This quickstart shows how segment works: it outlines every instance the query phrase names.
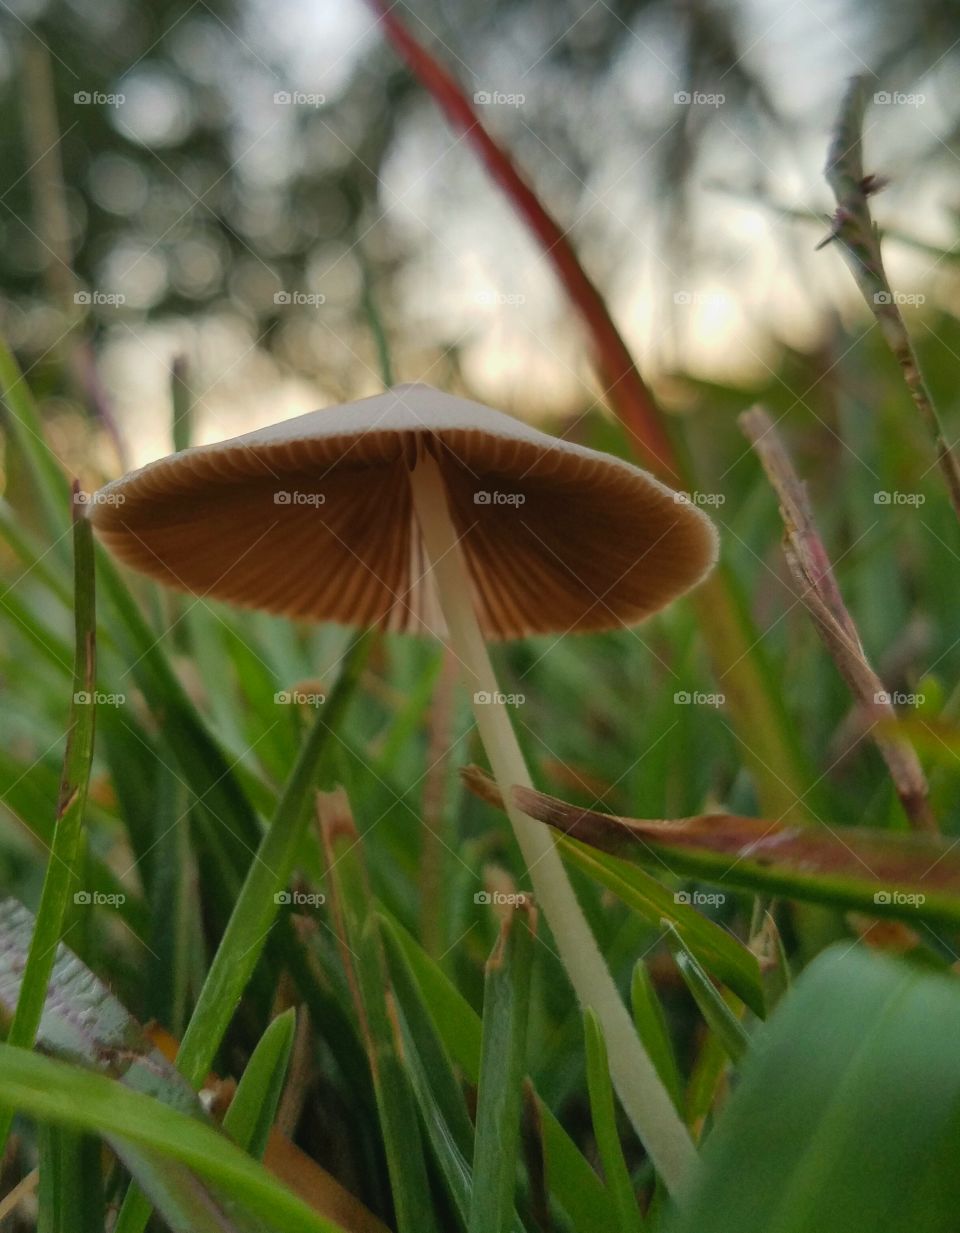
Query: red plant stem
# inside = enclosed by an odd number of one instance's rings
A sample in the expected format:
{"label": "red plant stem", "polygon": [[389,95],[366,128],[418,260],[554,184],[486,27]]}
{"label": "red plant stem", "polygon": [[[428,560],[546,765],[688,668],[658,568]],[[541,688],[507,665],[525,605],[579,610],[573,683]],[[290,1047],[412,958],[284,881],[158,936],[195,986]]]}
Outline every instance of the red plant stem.
{"label": "red plant stem", "polygon": [[462,131],[494,179],[501,185],[542,246],[572,301],[578,308],[591,335],[600,378],[623,423],[647,464],[667,479],[679,480],[681,469],[654,398],[646,386],[598,290],[584,270],[563,229],[541,203],[508,154],[486,130],[459,83],[409,31],[387,0],[369,0],[391,43],[424,87],[429,91],[455,130]]}

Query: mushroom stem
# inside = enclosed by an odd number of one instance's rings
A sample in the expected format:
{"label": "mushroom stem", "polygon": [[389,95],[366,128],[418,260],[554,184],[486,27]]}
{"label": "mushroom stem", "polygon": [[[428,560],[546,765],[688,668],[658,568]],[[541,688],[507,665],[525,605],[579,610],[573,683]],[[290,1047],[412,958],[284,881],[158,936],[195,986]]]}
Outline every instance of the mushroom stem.
{"label": "mushroom stem", "polygon": [[613,1083],[624,1108],[660,1176],[670,1191],[676,1191],[696,1158],[693,1143],[638,1036],[569,882],[550,830],[524,815],[513,802],[512,786],[531,787],[531,780],[505,706],[498,701],[499,688],[473,606],[471,582],[449,510],[443,477],[435,459],[424,450],[410,474],[415,513],[449,633],[450,646],[460,662],[472,699],[476,722],[533,885],[536,900],[549,923],[564,966],[581,1006],[595,1010],[605,1035]]}

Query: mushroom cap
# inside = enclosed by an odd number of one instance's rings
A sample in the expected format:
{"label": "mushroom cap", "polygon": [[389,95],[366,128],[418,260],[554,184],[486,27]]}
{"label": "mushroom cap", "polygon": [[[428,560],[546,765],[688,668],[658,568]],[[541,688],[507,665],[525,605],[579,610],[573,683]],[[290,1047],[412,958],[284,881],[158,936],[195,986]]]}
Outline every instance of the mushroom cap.
{"label": "mushroom cap", "polygon": [[483,405],[418,384],[397,386],[379,395],[278,423],[220,443],[187,449],[130,473],[100,489],[87,509],[97,533],[123,562],[174,588],[288,616],[414,633],[443,633],[443,624],[413,510],[409,471],[424,450],[434,455],[444,479],[450,512],[463,549],[481,630],[489,640],[634,625],[697,583],[715,561],[718,536],[702,512],[649,474],[616,458],[551,436]]}

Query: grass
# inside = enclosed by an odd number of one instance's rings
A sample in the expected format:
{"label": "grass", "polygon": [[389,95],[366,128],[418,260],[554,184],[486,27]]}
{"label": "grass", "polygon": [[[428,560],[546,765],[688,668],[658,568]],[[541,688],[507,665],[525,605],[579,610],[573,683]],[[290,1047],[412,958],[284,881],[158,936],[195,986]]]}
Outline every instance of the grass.
{"label": "grass", "polygon": [[[460,782],[453,770],[483,756],[464,693],[445,681],[437,645],[293,624],[197,599],[171,605],[92,546],[85,522],[72,523],[69,478],[48,444],[45,417],[6,349],[0,359],[11,503],[3,508],[0,666],[8,698],[0,732],[0,937],[0,1105],[18,1112],[3,1174],[21,1227],[29,1227],[27,1195],[37,1187],[41,1227],[133,1233],[155,1212],[173,1230],[559,1230],[565,1233],[918,1229],[946,1233],[955,1225],[960,1056],[956,1043],[960,895],[948,853],[960,830],[956,599],[960,536],[924,421],[913,416],[884,336],[865,319],[854,337],[837,336],[835,380],[818,383],[813,359],[785,354],[771,381],[749,389],[689,385],[692,408],[675,451],[694,490],[719,494],[724,566],[706,597],[681,602],[637,631],[511,644],[494,652],[502,688],[525,695],[515,726],[535,783],[582,821],[598,810],[630,819],[700,818],[722,807],[741,827],[734,850],[647,827],[628,850],[600,851],[586,832],[559,844],[580,900],[667,1093],[700,1150],[690,1183],[670,1199],[612,1094],[604,1033],[575,1003],[548,928],[513,898],[529,882],[493,791],[475,771]],[[777,497],[737,428],[737,412],[762,400],[801,478],[850,618],[914,745],[940,836],[911,834],[895,782],[782,561]],[[911,350],[946,436],[960,423],[956,370],[960,325],[930,310]],[[584,442],[627,456],[650,436],[594,413],[578,428]],[[819,862],[756,859],[757,829],[813,845]],[[181,1041],[175,1075],[135,1022],[154,1021]],[[189,439],[187,383],[179,366],[171,390],[179,442]],[[307,681],[329,700],[315,708],[277,700]],[[293,1163],[279,1181],[264,1145],[277,1141]],[[367,299],[386,364],[390,360],[368,280]],[[444,691],[442,733],[430,716],[435,690]],[[228,1077],[240,1083],[225,1116]]]}

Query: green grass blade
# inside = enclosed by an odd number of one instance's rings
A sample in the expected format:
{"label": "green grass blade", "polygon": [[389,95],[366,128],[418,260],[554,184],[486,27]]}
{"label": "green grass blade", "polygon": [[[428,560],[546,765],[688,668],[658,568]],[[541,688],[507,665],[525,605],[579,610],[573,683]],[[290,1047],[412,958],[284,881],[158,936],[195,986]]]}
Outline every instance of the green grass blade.
{"label": "green grass blade", "polygon": [[[37,1045],[43,1052],[120,1078],[124,1085],[190,1114],[202,1114],[199,1098],[176,1069],[151,1042],[139,1024],[86,965],[62,943],[57,949],[47,998],[37,1036]],[[16,1004],[22,972],[36,922],[32,914],[16,900],[0,900],[0,1023],[9,1015]]]}
{"label": "green grass blade", "polygon": [[472,1193],[468,1226],[469,1233],[505,1233],[512,1226],[523,1080],[525,1071],[529,992],[535,935],[534,909],[521,905],[503,919],[495,947],[486,965],[482,1027],[481,1062],[478,1088]]}
{"label": "green grass blade", "polygon": [[[93,751],[95,708],[95,589],[91,527],[75,505],[74,534],[75,614],[75,657],[72,698],[62,781],[54,832],[38,912],[15,1011],[7,1039],[11,1045],[32,1047],[42,1016],[48,986],[74,882],[79,853]],[[2,1157],[12,1118],[12,1109],[0,1109],[0,1153]]]}
{"label": "green grass blade", "polygon": [[180,1163],[217,1188],[218,1193],[231,1195],[237,1206],[260,1220],[267,1229],[281,1231],[296,1229],[300,1233],[342,1233],[336,1225],[323,1218],[280,1185],[260,1165],[216,1129],[103,1076],[5,1044],[0,1046],[0,1097],[40,1122],[69,1127],[106,1137],[119,1144],[129,1143]]}
{"label": "green grass blade", "polygon": [[[69,563],[61,560],[49,545],[42,546],[30,532],[24,528],[22,518],[6,499],[0,497],[0,534],[33,580],[43,583],[67,610],[72,605],[72,595],[69,583]],[[69,529],[59,531],[60,539],[65,539]]]}
{"label": "green grass blade", "polygon": [[670,920],[686,943],[707,969],[726,984],[759,1015],[764,1015],[764,996],[757,958],[731,934],[687,904],[681,902],[656,879],[637,867],[560,836],[558,842],[565,859],[604,885],[643,917],[659,927],[662,920]]}
{"label": "green grass blade", "polygon": [[595,1014],[589,1007],[584,1013],[584,1032],[586,1051],[588,1088],[594,1133],[607,1187],[613,1198],[617,1212],[619,1233],[642,1233],[643,1223],[617,1130],[614,1096],[609,1069],[607,1050],[601,1027]]}
{"label": "green grass blade", "polygon": [[662,1007],[645,963],[640,959],[634,968],[631,984],[631,1005],[636,1028],[661,1079],[678,1109],[682,1108],[682,1084],[675,1054]]}
{"label": "green grass blade", "polygon": [[266,1233],[266,1227],[262,1222],[230,1208],[229,1202],[219,1198],[214,1189],[199,1181],[186,1167],[139,1146],[134,1146],[126,1141],[108,1137],[107,1141],[127,1169],[136,1179],[173,1233]]}
{"label": "green grass blade", "polygon": [[370,914],[370,894],[362,857],[362,846],[343,790],[324,796],[319,807],[332,906],[345,967],[349,975],[368,1051],[397,1224],[398,1233],[433,1233],[437,1230],[415,1100],[400,1054],[387,1000],[389,989],[386,961],[376,917]]}
{"label": "green grass blade", "polygon": [[[430,1009],[431,1018],[448,1054],[462,1070],[468,1082],[477,1084],[480,1072],[482,1027],[480,1018],[437,964],[403,927],[383,912],[381,922],[385,936],[408,965],[422,999]],[[538,1107],[547,1172],[553,1196],[566,1212],[578,1233],[608,1233],[615,1217],[614,1208],[599,1178],[550,1109],[538,1097]]]}
{"label": "green grass blade", "polygon": [[283,1090],[294,1039],[296,1020],[295,1010],[291,1008],[270,1022],[248,1062],[223,1121],[224,1130],[242,1147],[258,1160],[262,1158]]}
{"label": "green grass blade", "polygon": [[[315,787],[331,731],[335,730],[353,693],[369,646],[367,637],[361,636],[346,657],[340,677],[327,706],[318,714],[300,752],[273,819],[258,848],[206,978],[177,1054],[177,1067],[195,1088],[200,1086],[210,1068],[240,998],[252,974],[277,915],[280,895],[288,883],[296,856],[307,832],[309,795]],[[115,1233],[140,1233],[149,1217],[149,1206],[134,1186],[125,1198]]]}
{"label": "green grass blade", "polygon": [[664,922],[667,940],[681,974],[708,1025],[715,1034],[733,1063],[737,1063],[749,1047],[749,1036],[705,971],[686,946],[674,927],[668,922]]}
{"label": "green grass blade", "polygon": [[449,1053],[433,1022],[430,1009],[424,999],[412,970],[386,917],[378,915],[378,926],[383,942],[393,989],[399,1007],[405,1059],[413,1090],[433,1152],[463,1224],[468,1220],[472,1185],[471,1160],[473,1155],[474,1129]]}
{"label": "green grass blade", "polygon": [[309,804],[332,731],[336,730],[355,688],[369,646],[366,637],[360,637],[349,652],[329,703],[318,715],[310,729],[268,829],[251,864],[240,895],[206,979],[178,1053],[177,1066],[194,1086],[200,1085],[211,1065],[237,1002],[250,977],[278,911],[280,893],[285,889],[310,819]]}
{"label": "green grass blade", "polygon": [[68,513],[70,496],[70,486],[64,471],[54,456],[44,437],[40,417],[28,385],[20,370],[15,358],[4,340],[0,337],[0,399],[6,409],[5,428],[16,455],[29,477],[44,528],[52,544],[58,544],[69,526]]}
{"label": "green grass blade", "polygon": [[39,1205],[37,1233],[104,1233],[104,1207],[102,1187],[101,1148],[97,1140],[73,1130],[52,1126],[41,1126],[39,1137]]}

